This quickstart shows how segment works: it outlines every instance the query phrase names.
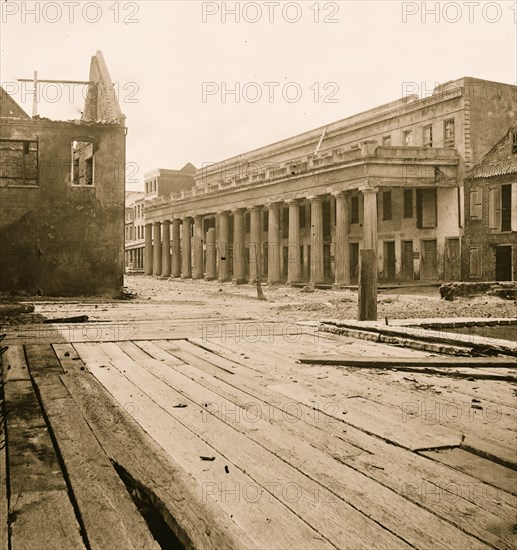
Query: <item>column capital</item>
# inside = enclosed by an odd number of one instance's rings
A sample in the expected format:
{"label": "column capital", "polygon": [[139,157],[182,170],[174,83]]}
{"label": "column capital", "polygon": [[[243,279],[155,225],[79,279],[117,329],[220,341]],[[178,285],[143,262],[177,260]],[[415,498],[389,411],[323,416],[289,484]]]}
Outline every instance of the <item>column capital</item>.
{"label": "column capital", "polygon": [[234,216],[237,213],[245,213],[243,212],[247,209],[243,207],[236,207],[231,209],[231,212]]}
{"label": "column capital", "polygon": [[292,206],[300,206],[302,199],[300,198],[289,198],[284,201],[287,205]]}
{"label": "column capital", "polygon": [[259,212],[263,210],[263,205],[255,205],[248,207],[248,209],[251,212],[256,211],[254,212]]}
{"label": "column capital", "polygon": [[363,185],[358,186],[358,190],[364,193],[365,192],[372,192],[376,193],[381,184],[380,180],[376,178],[368,178],[364,180]]}
{"label": "column capital", "polygon": [[323,201],[323,196],[321,195],[309,195],[305,198],[308,200],[312,203],[321,202]]}

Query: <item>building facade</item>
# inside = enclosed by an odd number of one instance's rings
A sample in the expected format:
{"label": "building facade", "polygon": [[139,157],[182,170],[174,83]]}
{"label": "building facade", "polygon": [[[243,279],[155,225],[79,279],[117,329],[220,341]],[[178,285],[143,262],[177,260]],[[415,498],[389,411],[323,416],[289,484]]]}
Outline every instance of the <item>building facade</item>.
{"label": "building facade", "polygon": [[376,249],[380,279],[385,281],[442,280],[461,280],[460,241],[463,229],[463,185],[465,172],[481,159],[502,136],[517,114],[516,87],[466,77],[437,87],[429,98],[409,96],[314,130],[202,168],[196,172],[194,188],[149,201],[145,209],[145,273],[154,275],[203,278],[238,282],[255,281],[258,274],[272,284],[281,282],[347,285],[357,282],[360,248]]}
{"label": "building facade", "polygon": [[102,53],[98,52],[91,59],[88,89],[82,119],[72,121],[56,121],[37,116],[31,118],[2,90],[0,121],[0,236],[1,250],[0,291],[22,291],[47,295],[111,295],[120,291],[123,285],[124,247],[124,188],[126,127]]}
{"label": "building facade", "polygon": [[126,254],[125,263],[126,273],[139,272],[144,271],[145,242],[144,244],[145,230],[144,211],[149,202],[157,199],[162,200],[169,200],[172,193],[187,191],[194,187],[196,168],[190,163],[188,163],[179,170],[167,169],[155,169],[144,174],[144,192],[130,192],[126,194]]}
{"label": "building facade", "polygon": [[125,273],[138,272],[143,272],[143,246],[144,224],[144,217],[143,212],[145,204],[145,192],[129,191],[125,194]]}
{"label": "building facade", "polygon": [[464,231],[462,262],[466,280],[473,281],[517,281],[517,123],[514,123],[508,132],[469,174],[465,181],[465,233]]}

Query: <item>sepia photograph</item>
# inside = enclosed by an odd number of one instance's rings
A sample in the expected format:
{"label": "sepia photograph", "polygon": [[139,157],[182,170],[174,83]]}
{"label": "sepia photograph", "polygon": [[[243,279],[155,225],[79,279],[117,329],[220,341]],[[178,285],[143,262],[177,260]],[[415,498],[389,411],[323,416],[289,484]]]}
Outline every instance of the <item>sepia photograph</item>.
{"label": "sepia photograph", "polygon": [[517,1],[289,0],[253,1],[148,0],[0,0],[0,550],[453,550],[517,549]]}

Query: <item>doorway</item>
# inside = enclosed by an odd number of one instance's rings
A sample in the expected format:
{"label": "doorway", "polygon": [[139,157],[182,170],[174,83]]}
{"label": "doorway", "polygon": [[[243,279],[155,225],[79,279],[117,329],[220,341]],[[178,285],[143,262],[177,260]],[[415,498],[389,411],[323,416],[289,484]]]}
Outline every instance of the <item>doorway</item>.
{"label": "doorway", "polygon": [[413,247],[413,241],[402,241],[402,279],[409,280],[414,280],[414,270]]}
{"label": "doorway", "polygon": [[512,281],[512,248],[509,244],[504,246],[496,246],[496,260],[495,279],[498,281]]}
{"label": "doorway", "polygon": [[421,250],[422,255],[421,262],[421,280],[435,280],[438,278],[437,273],[437,240],[423,240]]}
{"label": "doorway", "polygon": [[353,285],[358,283],[359,254],[359,243],[350,243],[350,281]]}
{"label": "doorway", "polygon": [[385,241],[383,247],[384,245],[384,275],[385,279],[390,281],[395,279],[396,266],[395,247],[395,242],[391,241]]}
{"label": "doorway", "polygon": [[445,241],[445,280],[450,281],[460,281],[460,249],[459,238],[447,238]]}

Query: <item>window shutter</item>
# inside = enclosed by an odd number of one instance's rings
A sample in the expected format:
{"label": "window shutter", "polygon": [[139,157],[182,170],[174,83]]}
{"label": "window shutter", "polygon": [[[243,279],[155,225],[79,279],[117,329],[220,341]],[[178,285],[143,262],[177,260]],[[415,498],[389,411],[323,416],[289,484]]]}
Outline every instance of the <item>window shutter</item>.
{"label": "window shutter", "polygon": [[470,193],[470,217],[473,219],[482,219],[482,190],[479,188],[476,189],[472,189]]}
{"label": "window shutter", "polygon": [[471,277],[481,277],[481,271],[482,273],[481,264],[481,247],[470,247],[469,264],[469,271]]}
{"label": "window shutter", "polygon": [[513,183],[512,185],[511,198],[511,227],[512,231],[517,231],[517,183]]}
{"label": "window shutter", "polygon": [[499,230],[501,229],[501,191],[499,186],[494,188],[490,189],[489,212],[489,228]]}

